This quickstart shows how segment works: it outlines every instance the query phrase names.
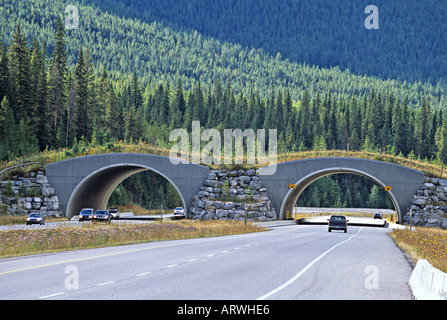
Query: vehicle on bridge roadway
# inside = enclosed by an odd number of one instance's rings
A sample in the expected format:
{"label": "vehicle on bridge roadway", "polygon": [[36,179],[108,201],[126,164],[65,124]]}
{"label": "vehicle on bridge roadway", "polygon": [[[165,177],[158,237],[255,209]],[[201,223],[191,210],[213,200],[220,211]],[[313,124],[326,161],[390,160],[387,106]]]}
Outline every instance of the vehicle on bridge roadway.
{"label": "vehicle on bridge roadway", "polygon": [[86,221],[84,220],[91,221],[93,218],[94,209],[90,208],[83,208],[79,214],[79,222]]}
{"label": "vehicle on bridge roadway", "polygon": [[107,223],[110,223],[112,218],[112,216],[108,210],[97,210],[93,216],[93,218],[92,222],[95,223],[99,221],[103,221]]}
{"label": "vehicle on bridge roadway", "polygon": [[330,232],[333,230],[344,230],[345,233],[347,233],[347,222],[350,220],[347,220],[345,216],[332,215],[330,219],[328,219],[328,232]]}

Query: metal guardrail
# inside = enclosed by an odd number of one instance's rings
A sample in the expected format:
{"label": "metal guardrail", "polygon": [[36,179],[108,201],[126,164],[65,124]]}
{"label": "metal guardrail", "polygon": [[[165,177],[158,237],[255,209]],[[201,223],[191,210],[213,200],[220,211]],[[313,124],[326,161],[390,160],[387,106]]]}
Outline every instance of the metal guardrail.
{"label": "metal guardrail", "polygon": [[10,167],[8,167],[4,169],[1,171],[0,172],[0,177],[8,171],[14,169],[14,168],[23,167],[30,165],[40,163],[38,162],[28,162],[24,163],[21,163],[21,164]]}
{"label": "metal guardrail", "polygon": [[264,228],[271,228],[284,226],[297,225],[297,221],[295,220],[277,220],[273,221],[257,222],[254,223],[255,227],[256,226]]}

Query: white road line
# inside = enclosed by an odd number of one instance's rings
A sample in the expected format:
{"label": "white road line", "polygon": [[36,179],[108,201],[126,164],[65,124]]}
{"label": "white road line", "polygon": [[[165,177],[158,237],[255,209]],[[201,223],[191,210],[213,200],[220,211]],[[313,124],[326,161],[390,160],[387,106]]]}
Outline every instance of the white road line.
{"label": "white road line", "polygon": [[172,264],[174,265],[170,265],[165,268],[171,268],[179,265],[177,264]]}
{"label": "white road line", "polygon": [[220,253],[228,253],[230,251],[227,250],[225,250]]}
{"label": "white road line", "polygon": [[353,235],[349,238],[335,245],[326,251],[311,262],[303,269],[293,277],[289,280],[280,286],[266,294],[256,299],[259,300],[264,300],[268,298],[274,294],[280,291],[288,286],[294,282],[299,278],[310,268],[327,254],[339,246],[349,241],[359,234],[363,227],[361,227],[356,234]]}
{"label": "white road line", "polygon": [[216,254],[211,254],[207,255],[207,257],[211,257],[215,255]]}
{"label": "white road line", "polygon": [[108,282],[102,283],[95,285],[98,286],[103,286],[115,283],[115,281],[110,281]]}
{"label": "white road line", "polygon": [[144,276],[150,274],[150,272],[146,272],[144,273],[142,273],[135,276],[139,277]]}
{"label": "white road line", "polygon": [[39,299],[44,299],[57,296],[65,294],[62,292],[58,293],[57,293],[49,295],[39,297]]}
{"label": "white road line", "polygon": [[193,262],[197,260],[198,259],[192,259],[188,260],[188,262]]}

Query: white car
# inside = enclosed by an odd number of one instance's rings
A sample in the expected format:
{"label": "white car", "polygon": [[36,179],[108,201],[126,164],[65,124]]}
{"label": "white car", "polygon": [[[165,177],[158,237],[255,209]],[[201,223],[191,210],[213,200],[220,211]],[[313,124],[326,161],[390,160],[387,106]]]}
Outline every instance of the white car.
{"label": "white car", "polygon": [[185,211],[183,207],[176,207],[174,210],[174,215],[180,214],[183,215],[185,214]]}

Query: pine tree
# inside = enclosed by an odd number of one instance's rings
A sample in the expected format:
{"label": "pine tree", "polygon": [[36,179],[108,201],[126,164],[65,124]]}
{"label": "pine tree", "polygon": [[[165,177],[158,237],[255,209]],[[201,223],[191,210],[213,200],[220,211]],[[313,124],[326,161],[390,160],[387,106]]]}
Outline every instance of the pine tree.
{"label": "pine tree", "polygon": [[419,155],[422,159],[430,157],[430,137],[429,132],[431,120],[431,112],[429,102],[427,98],[423,98],[421,106],[418,116],[417,128],[416,126],[417,134],[417,140],[418,150]]}
{"label": "pine tree", "polygon": [[40,150],[44,150],[48,145],[48,147],[52,145],[52,140],[51,136],[50,125],[48,121],[50,114],[48,104],[48,96],[47,75],[47,71],[45,61],[43,58],[41,65],[41,67],[37,82],[36,94],[35,96],[36,114],[35,129],[36,135],[38,139]]}
{"label": "pine tree", "polygon": [[201,87],[201,81],[199,80],[196,85],[195,89],[194,90],[194,100],[193,117],[192,115],[193,121],[199,120],[202,124],[206,123],[205,118],[206,111],[205,113],[204,98],[203,93]]}
{"label": "pine tree", "polygon": [[371,190],[371,192],[368,199],[368,207],[373,208],[380,208],[381,206],[381,201],[379,193],[379,188],[376,186],[378,185],[374,185]]}
{"label": "pine tree", "polygon": [[182,80],[180,79],[177,84],[177,89],[176,91],[173,105],[174,105],[173,109],[172,114],[177,114],[177,118],[175,121],[175,127],[180,127],[181,121],[182,123],[184,112],[185,114],[186,106],[186,102],[184,98]]}
{"label": "pine tree", "polygon": [[51,56],[49,72],[49,78],[48,82],[49,88],[49,104],[52,117],[52,131],[55,136],[59,128],[58,127],[62,125],[62,118],[66,101],[66,77],[67,73],[66,58],[64,25],[60,16],[56,24],[55,43],[55,49]]}
{"label": "pine tree", "polygon": [[33,132],[33,128],[31,127],[29,118],[25,117],[20,119],[17,131],[17,146],[16,144],[17,152],[17,156],[22,156],[33,153],[38,151],[38,147],[37,140]]}
{"label": "pine tree", "polygon": [[447,164],[447,123],[445,120],[444,122],[441,129],[440,138],[440,146],[439,155],[442,162],[442,163]]}
{"label": "pine tree", "polygon": [[274,113],[277,120],[276,122],[277,124],[276,128],[277,128],[279,134],[284,132],[286,128],[287,122],[284,122],[284,111],[282,93],[280,89],[278,89],[275,106],[275,111]]}
{"label": "pine tree", "polygon": [[0,160],[8,160],[12,158],[16,155],[15,151],[17,144],[17,136],[16,138],[17,129],[12,108],[10,106],[8,97],[4,96],[1,103],[0,108]]}
{"label": "pine tree", "polygon": [[292,116],[292,104],[293,104],[289,88],[287,88],[285,92],[284,101],[284,109],[283,122],[284,124],[288,124],[289,121]]}
{"label": "pine tree", "polygon": [[312,146],[312,140],[311,133],[309,125],[310,117],[310,96],[308,91],[306,90],[304,94],[303,100],[301,102],[301,106],[299,110],[299,111],[301,113],[300,117],[299,130],[298,136],[300,140],[301,138],[304,145],[304,146],[308,148]]}
{"label": "pine tree", "polygon": [[182,83],[180,79],[177,84],[177,91],[176,89],[174,100],[170,105],[169,111],[170,127],[172,129],[181,127],[183,113],[185,109],[185,101],[183,96],[183,92]]}
{"label": "pine tree", "polygon": [[138,78],[136,71],[133,74],[131,85],[132,99],[132,105],[133,105],[135,109],[137,109],[142,106],[143,102],[143,100],[140,86]]}
{"label": "pine tree", "polygon": [[83,137],[88,140],[90,136],[90,119],[88,115],[88,84],[87,73],[85,63],[84,55],[82,46],[79,51],[78,59],[77,64],[75,70],[76,92],[75,122],[76,132],[76,137],[79,141]]}
{"label": "pine tree", "polygon": [[4,96],[7,95],[11,95],[10,75],[8,65],[9,61],[7,53],[7,48],[0,31],[0,101],[3,101]]}
{"label": "pine tree", "polygon": [[319,190],[317,186],[315,186],[311,194],[311,198],[309,202],[309,206],[312,207],[320,207],[320,201]]}
{"label": "pine tree", "polygon": [[12,37],[13,37],[12,43],[10,47],[10,62],[11,66],[10,70],[14,88],[15,104],[12,105],[16,119],[29,118],[33,117],[32,111],[30,67],[30,56],[25,37],[22,33],[20,20]]}

